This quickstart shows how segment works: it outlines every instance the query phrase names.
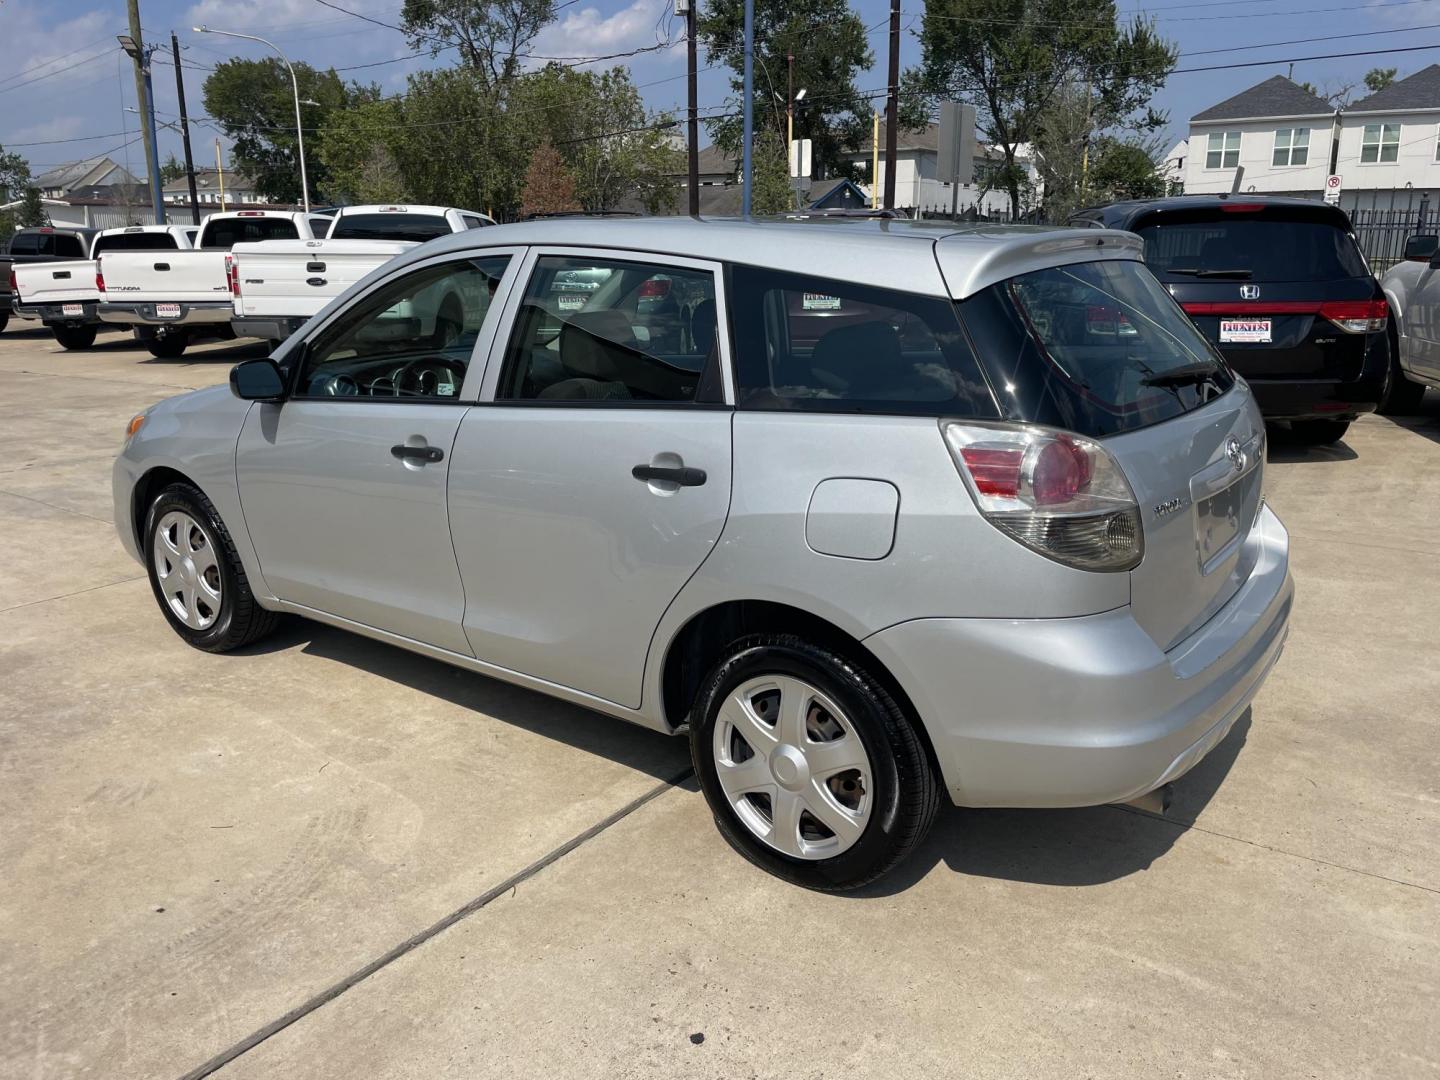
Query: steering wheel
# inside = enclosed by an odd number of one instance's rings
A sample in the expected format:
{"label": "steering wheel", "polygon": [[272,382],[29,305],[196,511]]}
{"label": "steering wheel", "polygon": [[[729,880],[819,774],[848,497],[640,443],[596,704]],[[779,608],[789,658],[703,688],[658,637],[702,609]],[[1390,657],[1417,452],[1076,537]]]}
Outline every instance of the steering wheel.
{"label": "steering wheel", "polygon": [[467,364],[450,357],[438,355],[411,360],[397,369],[393,376],[396,396],[411,396],[432,397],[441,396],[438,391],[439,384],[438,370],[443,369],[453,373],[456,396],[467,372]]}
{"label": "steering wheel", "polygon": [[350,376],[342,373],[329,376],[318,381],[312,388],[311,393],[315,395],[346,397],[358,396],[360,392],[359,384]]}

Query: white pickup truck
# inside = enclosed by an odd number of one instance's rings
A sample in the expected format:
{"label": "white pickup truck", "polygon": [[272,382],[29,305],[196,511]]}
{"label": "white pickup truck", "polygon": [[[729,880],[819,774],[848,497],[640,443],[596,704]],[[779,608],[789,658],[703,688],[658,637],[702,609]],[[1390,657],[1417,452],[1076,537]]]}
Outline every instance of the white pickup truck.
{"label": "white pickup truck", "polygon": [[13,311],[18,318],[40,321],[51,330],[59,344],[67,350],[85,349],[93,345],[101,322],[97,314],[100,296],[97,284],[97,259],[102,253],[125,251],[178,251],[191,249],[198,229],[194,226],[166,225],[149,225],[117,228],[99,232],[92,238],[88,259],[18,263],[12,269]]}
{"label": "white pickup truck", "polygon": [[323,238],[237,244],[232,253],[230,277],[233,306],[232,326],[237,336],[265,338],[279,343],[353,284],[399,254],[435,237],[494,224],[490,217],[468,210],[434,206],[389,205],[346,206],[336,211],[331,226]]}
{"label": "white pickup truck", "polygon": [[202,225],[195,250],[170,252],[133,251],[102,255],[98,260],[96,276],[100,294],[98,317],[108,323],[131,326],[153,356],[168,358],[179,357],[195,336],[232,337],[229,267],[229,253],[236,243],[278,239],[308,239],[331,225],[328,216],[285,211],[244,210],[210,215]]}

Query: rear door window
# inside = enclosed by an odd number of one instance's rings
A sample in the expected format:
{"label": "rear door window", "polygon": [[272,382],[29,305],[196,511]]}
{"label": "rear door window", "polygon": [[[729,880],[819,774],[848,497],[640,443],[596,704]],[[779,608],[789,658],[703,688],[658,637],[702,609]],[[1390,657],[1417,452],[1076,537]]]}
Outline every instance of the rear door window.
{"label": "rear door window", "polygon": [[299,238],[298,230],[294,222],[288,218],[269,217],[212,220],[204,226],[201,248],[230,250],[236,243],[275,240],[290,240]]}
{"label": "rear door window", "polygon": [[1223,360],[1144,265],[1136,261],[1116,260],[1063,265],[1023,275],[977,294],[960,305],[962,315],[1011,418],[1062,428],[1095,437],[1149,426],[1197,408],[1228,390],[1235,380]]}
{"label": "rear door window", "polygon": [[852,283],[738,265],[731,270],[738,405],[743,408],[996,417],[996,406],[968,345],[951,301]]}
{"label": "rear door window", "polygon": [[1339,216],[1308,211],[1271,208],[1259,211],[1243,210],[1228,211],[1200,210],[1143,217],[1134,229],[1145,240],[1146,262],[1162,280],[1250,280],[1274,282],[1321,282],[1367,276],[1368,271],[1355,240]]}
{"label": "rear door window", "polygon": [[451,228],[445,217],[436,215],[376,212],[378,213],[343,214],[336,220],[328,239],[360,239],[423,242],[451,233]]}

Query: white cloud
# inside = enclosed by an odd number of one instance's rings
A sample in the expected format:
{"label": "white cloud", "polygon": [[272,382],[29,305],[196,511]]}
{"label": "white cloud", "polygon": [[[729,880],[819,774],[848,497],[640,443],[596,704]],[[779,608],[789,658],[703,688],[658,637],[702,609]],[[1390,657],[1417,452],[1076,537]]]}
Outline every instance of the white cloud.
{"label": "white cloud", "polygon": [[[567,11],[560,19],[543,30],[527,51],[538,56],[586,57],[619,53],[655,45],[665,40],[664,34],[669,20],[663,17],[672,9],[673,0],[636,0],[610,15],[603,14],[597,6]],[[683,42],[671,48],[654,52],[651,56],[683,55]],[[533,66],[543,64],[545,60],[534,60]],[[605,61],[599,61],[597,67],[609,66]]]}

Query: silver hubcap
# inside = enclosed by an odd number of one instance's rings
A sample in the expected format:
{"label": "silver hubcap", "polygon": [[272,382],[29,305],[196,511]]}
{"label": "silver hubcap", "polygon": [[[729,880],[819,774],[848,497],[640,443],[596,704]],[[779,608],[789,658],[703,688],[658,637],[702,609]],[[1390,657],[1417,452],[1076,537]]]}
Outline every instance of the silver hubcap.
{"label": "silver hubcap", "polygon": [[162,516],[154,535],[152,555],[161,593],[174,615],[190,628],[203,631],[213,625],[221,609],[221,578],[217,555],[210,535],[196,520],[183,511],[171,511]]}
{"label": "silver hubcap", "polygon": [[873,804],[872,771],[864,746],[847,717],[824,693],[799,678],[766,675],[746,682],[728,696],[715,723],[713,753],[720,785],[740,821],[760,840],[788,856],[812,860],[832,857],[851,847],[865,830]]}

